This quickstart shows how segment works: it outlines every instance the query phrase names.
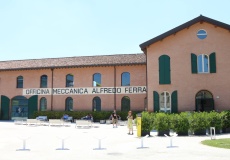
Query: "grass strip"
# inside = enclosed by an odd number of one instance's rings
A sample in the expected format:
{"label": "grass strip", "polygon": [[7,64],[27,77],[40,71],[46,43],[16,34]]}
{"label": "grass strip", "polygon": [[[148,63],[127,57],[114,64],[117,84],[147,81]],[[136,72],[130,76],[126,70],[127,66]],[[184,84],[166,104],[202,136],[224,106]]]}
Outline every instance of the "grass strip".
{"label": "grass strip", "polygon": [[219,139],[209,140],[205,140],[201,142],[202,144],[210,146],[215,147],[221,148],[230,149],[230,138],[225,138],[223,139]]}

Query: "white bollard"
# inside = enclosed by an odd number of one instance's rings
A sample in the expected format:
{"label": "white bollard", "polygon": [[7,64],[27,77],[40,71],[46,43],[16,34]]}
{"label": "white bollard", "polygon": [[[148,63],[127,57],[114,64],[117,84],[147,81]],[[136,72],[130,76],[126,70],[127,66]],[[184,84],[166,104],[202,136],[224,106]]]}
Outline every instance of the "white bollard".
{"label": "white bollard", "polygon": [[172,148],[177,146],[173,146],[173,144],[172,139],[178,135],[179,134],[174,134],[171,136],[167,136],[169,135],[163,134],[170,139],[170,145],[166,147],[168,148]]}
{"label": "white bollard", "polygon": [[144,141],[144,139],[150,136],[148,135],[147,135],[141,138],[141,146],[136,148],[139,149],[150,148],[148,147],[144,147],[144,143],[143,145]]}
{"label": "white bollard", "polygon": [[26,140],[30,138],[31,137],[22,137],[18,139],[21,139],[23,141],[23,145],[22,149],[18,149],[15,151],[30,151],[30,149],[26,149]]}
{"label": "white bollard", "polygon": [[98,139],[98,148],[93,148],[93,150],[105,150],[107,148],[102,148],[101,145],[102,138],[103,139],[107,138],[105,137],[93,137],[97,139]]}
{"label": "white bollard", "polygon": [[[210,127],[210,132],[211,140],[214,139],[216,139],[215,131],[215,127]],[[214,133],[212,135],[212,130]]]}
{"label": "white bollard", "polygon": [[64,144],[65,140],[69,137],[59,137],[57,138],[61,139],[61,148],[57,148],[56,150],[68,150],[70,149],[63,147],[66,145]]}

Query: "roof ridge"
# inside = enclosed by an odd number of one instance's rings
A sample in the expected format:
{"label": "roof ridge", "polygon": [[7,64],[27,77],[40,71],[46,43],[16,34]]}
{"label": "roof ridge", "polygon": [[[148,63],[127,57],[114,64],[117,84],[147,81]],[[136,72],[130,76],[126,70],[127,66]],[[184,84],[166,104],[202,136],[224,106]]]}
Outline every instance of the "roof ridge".
{"label": "roof ridge", "polygon": [[230,25],[227,24],[210,18],[202,15],[199,15],[199,16],[178,26],[155,37],[139,45],[141,49],[142,50],[144,51],[146,47],[152,44],[169,36],[194,24],[201,21],[207,22],[223,28],[226,29],[230,30]]}
{"label": "roof ridge", "polygon": [[0,61],[0,63],[3,62],[12,62],[21,61],[25,61],[40,60],[44,60],[48,59],[46,60],[57,59],[62,59],[71,58],[75,58],[90,57],[95,57],[110,56],[114,56],[129,55],[136,55],[143,54],[143,51],[142,53],[138,53],[126,54],[118,54],[104,55],[94,55],[80,56],[65,57],[60,57],[48,58],[44,58],[32,59],[28,59],[14,60],[10,60]]}
{"label": "roof ridge", "polygon": [[75,57],[55,58],[34,59],[26,60],[3,61],[0,61],[0,71],[21,70],[39,69],[56,68],[63,68],[76,67],[103,66],[125,65],[141,65],[146,64],[146,55],[143,53],[139,54],[121,54],[111,55],[91,56],[83,56]]}

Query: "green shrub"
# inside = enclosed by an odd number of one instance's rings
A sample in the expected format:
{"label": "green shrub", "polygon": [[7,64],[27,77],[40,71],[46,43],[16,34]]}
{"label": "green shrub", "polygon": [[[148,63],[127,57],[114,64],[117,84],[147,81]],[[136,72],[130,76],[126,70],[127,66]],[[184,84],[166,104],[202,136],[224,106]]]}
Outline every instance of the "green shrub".
{"label": "green shrub", "polygon": [[143,111],[141,114],[141,130],[146,132],[150,132],[153,128],[154,119],[155,117],[155,113],[150,113],[146,111]]}
{"label": "green shrub", "polygon": [[171,114],[170,117],[170,129],[173,129],[173,131],[178,132],[176,133],[181,132],[188,132],[189,126],[188,114],[187,112],[183,112],[179,114]]}
{"label": "green shrub", "polygon": [[92,115],[94,119],[94,121],[104,120],[109,119],[110,115],[111,115],[112,111],[95,111],[90,113],[92,114]]}
{"label": "green shrub", "polygon": [[[92,114],[94,121],[104,120],[109,119],[109,118],[113,111],[36,111],[38,112],[34,112],[33,118],[36,118],[38,116],[47,116],[49,120],[50,119],[61,119],[64,114],[68,114],[68,115],[73,117],[73,119],[80,119],[85,116],[89,114]],[[117,111],[117,113],[121,118],[121,120],[127,120],[128,111]],[[133,111],[133,115],[135,119],[136,116],[136,113],[138,113],[138,111]]]}
{"label": "green shrub", "polygon": [[68,115],[73,117],[73,119],[80,119],[85,116],[89,114],[93,114],[92,115],[95,121],[103,120],[104,119],[108,119],[110,116],[112,112],[113,111],[94,111],[96,112],[92,111],[39,111],[34,113],[34,118],[38,116],[47,116],[49,120],[50,119],[58,119],[63,118],[61,117],[65,114],[69,114]]}
{"label": "green shrub", "polygon": [[[117,113],[121,118],[121,120],[127,120],[128,112],[129,111],[117,111]],[[136,117],[137,112],[138,113],[141,113],[141,111],[132,111],[133,119],[137,118]]]}
{"label": "green shrub", "polygon": [[221,114],[217,112],[213,111],[212,111],[208,113],[208,127],[215,127],[215,129],[219,129],[218,130],[222,128],[222,125]]}
{"label": "green shrub", "polygon": [[230,128],[230,111],[223,111],[220,113],[221,119],[222,128]]}
{"label": "green shrub", "polygon": [[191,130],[194,131],[198,131],[206,129],[209,127],[208,116],[209,113],[205,112],[194,112],[189,118],[189,125]]}
{"label": "green shrub", "polygon": [[154,129],[155,129],[159,131],[166,131],[170,129],[170,125],[169,114],[165,113],[156,113],[154,120],[153,126],[154,124]]}

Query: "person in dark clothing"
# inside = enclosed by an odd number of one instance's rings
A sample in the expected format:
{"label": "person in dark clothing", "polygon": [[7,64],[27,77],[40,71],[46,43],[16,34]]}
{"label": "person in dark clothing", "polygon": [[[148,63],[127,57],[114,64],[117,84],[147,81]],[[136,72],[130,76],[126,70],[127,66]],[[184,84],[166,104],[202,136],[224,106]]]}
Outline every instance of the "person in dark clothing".
{"label": "person in dark clothing", "polygon": [[114,110],[114,112],[112,114],[112,118],[113,128],[115,128],[116,127],[117,129],[117,124],[119,116],[116,114],[116,110]]}

